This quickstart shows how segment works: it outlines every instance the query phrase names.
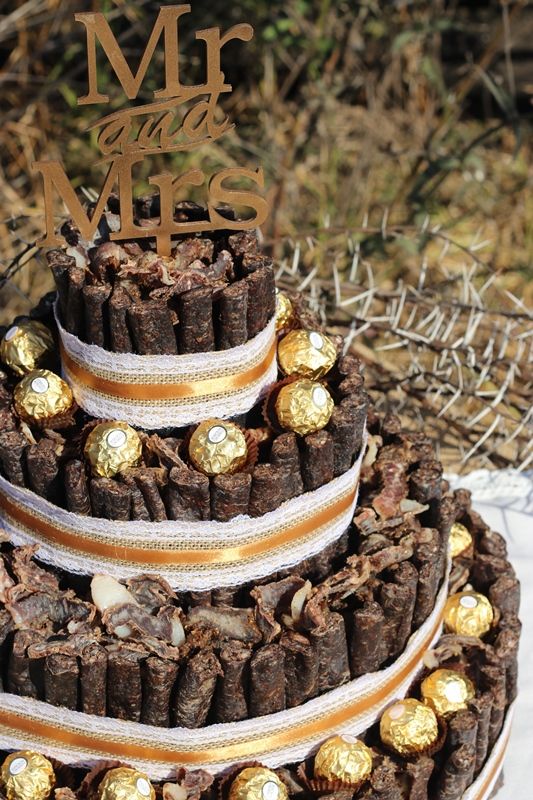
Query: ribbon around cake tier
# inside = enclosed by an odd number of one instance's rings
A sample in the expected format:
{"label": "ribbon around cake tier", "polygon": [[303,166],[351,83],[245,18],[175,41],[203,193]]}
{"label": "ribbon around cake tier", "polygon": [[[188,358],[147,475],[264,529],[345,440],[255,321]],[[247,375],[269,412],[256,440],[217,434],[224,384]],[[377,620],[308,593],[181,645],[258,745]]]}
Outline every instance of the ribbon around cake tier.
{"label": "ribbon around cake tier", "polygon": [[446,576],[431,614],[410,639],[404,652],[387,668],[355,679],[299,706],[272,714],[232,723],[215,724],[200,729],[159,728],[139,723],[93,716],[52,706],[44,702],[10,694],[0,695],[0,748],[34,749],[73,766],[92,766],[101,759],[118,759],[145,771],[152,779],[172,778],[179,767],[204,768],[215,774],[236,762],[253,759],[271,767],[299,761],[314,753],[325,739],[338,732],[359,736],[378,720],[387,706],[406,695],[421,668],[424,655],[441,635],[443,611],[448,592]]}
{"label": "ribbon around cake tier", "polygon": [[365,446],[365,441],[357,461],[347,472],[315,490],[288,500],[275,510],[256,518],[242,515],[228,522],[208,521],[121,522],[78,515],[58,507],[27,489],[15,486],[0,476],[0,519],[13,544],[39,544],[39,559],[54,566],[79,574],[106,573],[122,580],[154,570],[177,591],[202,591],[257,580],[292,566],[316,554],[341,537],[348,528],[356,506],[361,465]]}
{"label": "ribbon around cake tier", "polygon": [[98,418],[127,420],[131,425],[151,430],[193,424],[211,417],[227,418],[248,412],[262,397],[277,377],[275,319],[271,320],[261,332],[244,344],[227,350],[179,355],[140,355],[128,353],[112,353],[98,346],[85,343],[62,328],[56,308],[56,320],[61,342],[61,357],[64,376],[70,385],[78,405],[91,415]]}

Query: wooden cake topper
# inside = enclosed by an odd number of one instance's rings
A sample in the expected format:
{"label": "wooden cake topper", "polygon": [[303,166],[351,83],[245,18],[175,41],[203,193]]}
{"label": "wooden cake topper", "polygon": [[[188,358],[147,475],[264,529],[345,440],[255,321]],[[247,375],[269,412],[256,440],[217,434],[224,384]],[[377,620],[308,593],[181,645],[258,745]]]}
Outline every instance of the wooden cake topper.
{"label": "wooden cake topper", "polygon": [[[164,47],[164,86],[154,92],[154,102],[124,109],[101,118],[88,128],[98,130],[97,142],[105,162],[109,163],[108,171],[93,213],[89,217],[70,183],[61,163],[57,161],[38,161],[32,167],[43,176],[46,235],[38,244],[57,248],[63,244],[63,237],[55,231],[53,210],[54,190],[60,196],[84,239],[92,240],[113,188],[117,184],[120,204],[120,230],[109,235],[113,241],[143,237],[155,238],[159,255],[170,255],[172,235],[220,229],[243,230],[260,226],[268,215],[267,201],[255,191],[230,188],[226,183],[245,178],[260,190],[264,188],[263,169],[227,168],[212,176],[208,183],[208,220],[178,222],[173,218],[176,192],[188,185],[201,186],[207,178],[201,169],[191,169],[178,176],[166,171],[151,176],[148,182],[159,189],[160,219],[154,226],[142,227],[135,224],[133,213],[133,166],[151,155],[191,150],[218,139],[233,127],[226,116],[221,122],[215,118],[220,95],[233,91],[221,70],[221,51],[232,40],[251,41],[254,29],[247,23],[236,24],[222,35],[218,27],[196,31],[196,39],[206,42],[206,82],[193,86],[181,84],[179,69],[179,18],[192,10],[189,4],[161,7],[136,73],[132,72],[103,13],[75,13],[75,20],[85,26],[86,36],[88,76],[88,93],[78,99],[78,105],[109,104],[109,98],[99,87],[97,64],[97,42],[101,47],[128,100],[136,99],[155,50],[161,39]],[[230,220],[216,210],[223,201],[253,208],[254,216],[245,220]]]}

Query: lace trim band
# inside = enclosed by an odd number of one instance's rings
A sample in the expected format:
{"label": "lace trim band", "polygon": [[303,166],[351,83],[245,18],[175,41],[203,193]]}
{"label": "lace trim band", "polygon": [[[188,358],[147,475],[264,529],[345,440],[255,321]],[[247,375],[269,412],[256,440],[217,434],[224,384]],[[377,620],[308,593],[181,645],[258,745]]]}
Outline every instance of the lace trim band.
{"label": "lace trim band", "polygon": [[256,580],[292,566],[318,553],[341,536],[349,526],[356,504],[360,470],[364,449],[364,444],[357,461],[347,472],[320,488],[289,500],[275,510],[257,518],[241,516],[227,522],[184,522],[176,521],[154,522],[121,522],[77,515],[56,506],[27,489],[15,486],[0,477],[0,517],[13,544],[39,543],[39,558],[55,566],[81,574],[104,572],[119,578],[127,578],[155,569],[174,589],[201,591]]}
{"label": "lace trim band", "polygon": [[262,398],[268,388],[277,378],[275,319],[271,320],[263,331],[245,344],[228,350],[205,353],[161,356],[111,353],[95,345],[86,344],[63,329],[56,312],[56,319],[61,340],[63,374],[71,386],[77,403],[88,413],[99,418],[125,419],[135,426],[151,429],[189,425],[211,417],[232,417],[246,412]]}

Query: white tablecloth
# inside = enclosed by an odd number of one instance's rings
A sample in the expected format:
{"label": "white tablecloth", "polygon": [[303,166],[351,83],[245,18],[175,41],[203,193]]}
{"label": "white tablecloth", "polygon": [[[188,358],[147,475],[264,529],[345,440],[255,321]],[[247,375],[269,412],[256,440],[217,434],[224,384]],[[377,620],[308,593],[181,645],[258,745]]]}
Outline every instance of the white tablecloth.
{"label": "white tablecloth", "polygon": [[488,472],[483,470],[458,478],[450,478],[453,488],[461,486],[472,490],[474,506],[491,528],[503,534],[508,540],[509,554],[521,583],[521,617],[524,627],[521,641],[520,660],[519,693],[510,745],[504,767],[505,779],[504,787],[498,794],[498,800],[532,800],[533,796],[533,472],[527,475],[509,471]]}

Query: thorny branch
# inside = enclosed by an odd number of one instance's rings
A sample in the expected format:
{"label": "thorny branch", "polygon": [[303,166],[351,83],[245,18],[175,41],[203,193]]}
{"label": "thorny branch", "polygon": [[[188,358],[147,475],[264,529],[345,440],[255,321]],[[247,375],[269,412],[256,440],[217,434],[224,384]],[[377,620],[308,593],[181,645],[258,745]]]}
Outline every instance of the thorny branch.
{"label": "thorny branch", "polygon": [[[422,424],[436,439],[447,469],[513,466],[524,470],[532,460],[532,395],[533,315],[516,296],[498,289],[498,279],[469,247],[449,242],[431,267],[431,283],[427,279],[429,267],[422,254],[418,286],[401,284],[388,288],[378,283],[371,260],[362,257],[359,247],[348,236],[343,249],[335,233],[335,256],[331,258],[332,248],[326,249],[332,270],[329,276],[316,267],[305,267],[328,243],[311,237],[293,242],[293,253],[282,262],[277,275],[280,286],[305,291],[314,309],[319,312],[331,331],[347,335],[347,346],[367,364],[367,385],[378,406],[397,411],[406,425]],[[451,246],[464,259],[463,268],[451,274],[443,262]],[[384,223],[383,238],[391,237]],[[440,239],[438,230],[428,234]]]}

